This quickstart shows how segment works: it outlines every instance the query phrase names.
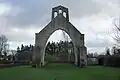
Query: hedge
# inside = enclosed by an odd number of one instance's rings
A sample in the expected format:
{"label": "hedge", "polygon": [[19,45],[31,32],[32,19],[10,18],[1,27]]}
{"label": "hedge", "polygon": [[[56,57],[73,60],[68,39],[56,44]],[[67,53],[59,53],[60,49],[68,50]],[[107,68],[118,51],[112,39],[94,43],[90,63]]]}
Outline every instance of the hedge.
{"label": "hedge", "polygon": [[107,66],[116,67],[120,67],[120,56],[108,56],[110,57],[106,57],[105,60],[105,65]]}
{"label": "hedge", "polygon": [[99,58],[99,65],[105,66],[116,67],[120,67],[120,56],[115,56],[111,55],[113,56],[104,56]]}
{"label": "hedge", "polygon": [[103,66],[104,64],[104,57],[100,57],[98,60],[98,65],[99,65]]}
{"label": "hedge", "polygon": [[0,64],[8,64],[12,63],[12,61],[6,60],[0,60]]}

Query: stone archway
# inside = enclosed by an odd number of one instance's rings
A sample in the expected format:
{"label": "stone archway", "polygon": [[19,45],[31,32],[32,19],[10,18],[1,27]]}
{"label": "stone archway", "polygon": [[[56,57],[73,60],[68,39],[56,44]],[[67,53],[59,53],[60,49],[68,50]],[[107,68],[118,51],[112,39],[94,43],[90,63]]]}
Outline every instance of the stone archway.
{"label": "stone archway", "polygon": [[52,8],[52,15],[51,22],[43,28],[40,32],[35,34],[35,49],[33,55],[33,63],[38,64],[38,66],[41,62],[44,66],[44,62],[45,48],[46,44],[48,39],[51,35],[53,33],[57,30],[60,30],[58,29],[65,31],[70,37],[71,38],[74,45],[75,60],[75,64],[79,66],[80,64],[80,59],[84,59],[85,62],[87,62],[87,58],[86,53],[87,55],[87,49],[84,45],[84,34],[81,34],[69,21],[69,19],[68,8],[66,8],[60,5],[61,6],[59,6]]}

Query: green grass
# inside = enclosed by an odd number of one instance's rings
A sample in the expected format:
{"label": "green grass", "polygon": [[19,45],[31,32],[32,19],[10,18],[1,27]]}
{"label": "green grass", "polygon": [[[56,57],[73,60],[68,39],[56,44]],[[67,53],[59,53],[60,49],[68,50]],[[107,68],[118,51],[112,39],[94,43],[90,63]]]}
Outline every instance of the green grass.
{"label": "green grass", "polygon": [[0,69],[0,80],[120,80],[120,68],[112,68],[106,67],[94,66],[90,66],[86,68],[79,68],[74,65],[68,64],[50,64],[48,65],[43,68],[34,68],[26,66],[19,67],[15,67],[11,68]]}

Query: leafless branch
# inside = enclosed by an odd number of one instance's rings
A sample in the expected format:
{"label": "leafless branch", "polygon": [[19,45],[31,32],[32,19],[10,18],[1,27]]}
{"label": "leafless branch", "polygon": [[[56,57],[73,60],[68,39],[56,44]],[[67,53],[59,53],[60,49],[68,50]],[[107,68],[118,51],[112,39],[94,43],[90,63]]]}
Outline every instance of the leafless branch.
{"label": "leafless branch", "polygon": [[119,45],[120,43],[120,19],[115,19],[113,23],[115,28],[114,27],[113,32],[114,36],[112,37]]}

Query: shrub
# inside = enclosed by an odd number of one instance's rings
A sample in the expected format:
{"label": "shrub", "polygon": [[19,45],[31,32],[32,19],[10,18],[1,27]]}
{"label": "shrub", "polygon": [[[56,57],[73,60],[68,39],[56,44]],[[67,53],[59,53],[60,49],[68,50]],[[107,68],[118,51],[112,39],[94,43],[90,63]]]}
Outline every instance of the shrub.
{"label": "shrub", "polygon": [[0,60],[0,64],[8,64],[12,63],[12,61],[6,60]]}
{"label": "shrub", "polygon": [[106,66],[116,67],[120,67],[120,56],[110,56],[105,58],[106,60],[106,64],[105,62]]}
{"label": "shrub", "polygon": [[29,65],[30,61],[28,60],[20,60],[13,62],[16,63],[23,65]]}
{"label": "shrub", "polygon": [[100,57],[98,60],[98,65],[102,65],[100,66],[104,65],[104,57]]}
{"label": "shrub", "polygon": [[55,56],[50,55],[46,55],[48,56],[45,56],[45,61],[55,61],[59,60],[59,58]]}

